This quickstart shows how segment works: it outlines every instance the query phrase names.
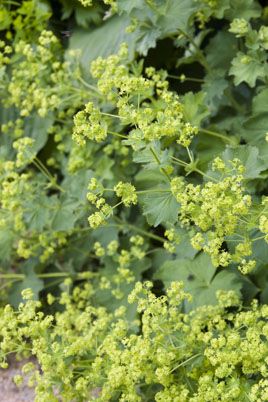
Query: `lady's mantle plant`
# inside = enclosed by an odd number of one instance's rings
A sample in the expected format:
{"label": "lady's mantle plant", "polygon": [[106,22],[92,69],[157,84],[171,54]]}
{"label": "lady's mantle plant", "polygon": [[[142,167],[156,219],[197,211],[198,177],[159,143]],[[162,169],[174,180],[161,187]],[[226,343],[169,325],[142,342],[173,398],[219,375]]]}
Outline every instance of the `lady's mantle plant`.
{"label": "lady's mantle plant", "polygon": [[[95,297],[94,287],[89,283],[82,287],[75,287],[71,293],[63,292],[58,301],[65,308],[54,316],[50,315],[45,316],[40,310],[41,302],[32,300],[33,292],[29,289],[24,290],[22,294],[25,303],[21,303],[16,312],[8,305],[3,309],[0,332],[2,339],[2,367],[6,367],[5,353],[11,349],[20,355],[35,355],[40,365],[40,369],[33,363],[26,363],[21,371],[28,374],[30,384],[36,384],[36,401],[57,401],[56,393],[63,401],[78,400],[84,401],[93,400],[141,401],[145,400],[168,401],[247,401],[265,401],[267,397],[267,305],[259,306],[256,299],[249,309],[244,310],[236,294],[232,291],[227,292],[217,291],[218,305],[201,307],[186,315],[182,311],[183,301],[192,297],[183,291],[181,282],[173,282],[167,290],[166,296],[157,297],[151,292],[152,282],[137,282],[128,299],[129,303],[136,303],[140,319],[131,321],[126,318],[126,310],[123,305],[110,314],[105,308],[96,306],[92,303]],[[55,303],[56,299],[49,293],[48,304]],[[20,385],[23,381],[23,377],[15,376],[15,382]],[[140,325],[140,333],[136,331]]]}
{"label": "lady's mantle plant", "polygon": [[0,348],[3,368],[7,365],[7,354],[15,352],[18,357],[35,355],[42,369],[26,364],[24,371],[32,371],[31,384],[36,387],[36,400],[169,401],[267,401],[267,277],[268,205],[267,190],[268,146],[267,87],[268,11],[261,1],[247,0],[208,1],[204,0],[60,1],[27,0],[18,3],[4,0],[0,6],[0,93],[1,97],[0,180],[1,341]]}

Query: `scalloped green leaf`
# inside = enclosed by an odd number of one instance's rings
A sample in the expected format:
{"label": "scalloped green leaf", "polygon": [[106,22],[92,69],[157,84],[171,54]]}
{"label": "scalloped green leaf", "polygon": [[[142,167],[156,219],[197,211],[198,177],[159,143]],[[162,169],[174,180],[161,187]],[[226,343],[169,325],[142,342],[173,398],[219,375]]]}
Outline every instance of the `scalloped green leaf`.
{"label": "scalloped green leaf", "polygon": [[179,205],[170,191],[165,187],[159,187],[148,193],[140,197],[143,208],[143,215],[145,215],[147,220],[149,224],[155,227],[162,223],[174,223],[178,220]]}
{"label": "scalloped green leaf", "polygon": [[168,287],[172,281],[183,281],[186,291],[192,294],[193,298],[192,304],[186,303],[186,310],[189,310],[198,306],[217,303],[216,294],[216,290],[234,290],[239,294],[242,287],[242,284],[238,276],[234,273],[224,269],[216,275],[216,268],[212,265],[210,257],[204,253],[200,253],[194,260],[184,259],[177,259],[172,261],[168,261],[163,264],[159,270],[155,273],[154,278],[162,280],[165,286]]}

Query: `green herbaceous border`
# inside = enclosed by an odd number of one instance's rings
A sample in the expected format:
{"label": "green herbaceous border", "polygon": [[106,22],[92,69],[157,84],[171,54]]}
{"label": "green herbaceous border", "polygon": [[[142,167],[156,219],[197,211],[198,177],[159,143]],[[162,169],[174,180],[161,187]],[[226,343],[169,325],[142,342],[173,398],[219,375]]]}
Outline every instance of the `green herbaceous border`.
{"label": "green herbaceous border", "polygon": [[134,402],[256,402],[268,400],[268,107],[268,9],[264,1],[250,0],[46,0],[1,0],[0,5],[0,283],[0,363],[2,368],[8,368],[10,354],[22,359],[30,357],[14,381],[19,385],[25,381],[35,388],[35,402],[89,402],[93,401]]}

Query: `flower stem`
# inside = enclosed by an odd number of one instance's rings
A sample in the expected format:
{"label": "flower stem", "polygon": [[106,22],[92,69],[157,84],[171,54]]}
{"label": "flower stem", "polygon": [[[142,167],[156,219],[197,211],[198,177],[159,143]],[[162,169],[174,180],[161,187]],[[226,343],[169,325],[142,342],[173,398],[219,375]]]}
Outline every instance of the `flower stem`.
{"label": "flower stem", "polygon": [[221,133],[216,132],[202,128],[199,128],[199,132],[222,139],[223,141],[232,145],[236,145],[236,141],[235,141],[231,138],[226,135],[225,135]]}
{"label": "flower stem", "polygon": [[[150,150],[153,155],[155,159],[159,166],[160,164],[161,166],[161,163],[157,155],[152,147],[150,147]],[[165,176],[166,176],[169,181],[171,181],[171,179],[169,175],[166,170],[167,169],[161,168],[160,169]]]}
{"label": "flower stem", "polygon": [[205,81],[202,79],[191,77],[186,77],[183,79],[180,78],[180,76],[172,75],[173,74],[168,74],[168,77],[174,79],[180,80],[182,82],[188,81],[202,83]]}
{"label": "flower stem", "polygon": [[118,133],[112,131],[108,131],[108,135],[109,134],[122,138],[127,139],[128,137],[128,136]]}

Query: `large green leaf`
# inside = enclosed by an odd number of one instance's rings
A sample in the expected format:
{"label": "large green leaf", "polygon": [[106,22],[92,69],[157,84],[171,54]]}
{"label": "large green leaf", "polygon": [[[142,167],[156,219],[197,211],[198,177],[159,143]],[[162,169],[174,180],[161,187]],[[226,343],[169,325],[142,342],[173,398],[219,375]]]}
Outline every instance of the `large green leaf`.
{"label": "large green leaf", "polygon": [[14,239],[15,238],[15,234],[10,229],[6,228],[1,228],[0,231],[0,261],[2,261],[4,262],[9,260],[10,258],[11,253]]}
{"label": "large green leaf", "polygon": [[78,200],[82,203],[86,198],[87,188],[89,181],[93,176],[93,174],[92,170],[86,169],[80,169],[79,171],[74,174],[68,174],[65,178],[61,184],[61,187],[66,191],[63,194],[65,197],[75,199],[73,200]]}
{"label": "large green leaf", "polygon": [[213,137],[204,133],[200,132],[198,135],[197,139],[198,141],[196,145],[196,150],[199,161],[198,167],[202,170],[206,170],[211,160],[221,153],[222,153],[225,148],[225,143],[220,139],[216,137]]}
{"label": "large green leaf", "polygon": [[[164,168],[168,165],[170,165],[170,153],[167,149],[163,150],[161,149],[161,145],[160,141],[154,141],[148,145],[144,148],[133,152],[133,161],[136,163],[141,163],[147,169],[153,170],[157,167],[160,168]],[[157,154],[157,161],[156,158],[154,154]],[[153,154],[152,151],[153,148],[154,152]]]}
{"label": "large green leaf", "polygon": [[142,26],[138,29],[137,34],[137,41],[136,48],[137,52],[144,56],[146,56],[148,52],[149,49],[156,47],[156,43],[159,38],[161,35],[161,31],[159,28],[155,27],[152,25],[149,30],[147,26]]}
{"label": "large green leaf", "polygon": [[243,164],[245,168],[244,177],[247,179],[251,179],[258,178],[261,172],[267,168],[263,160],[260,159],[259,155],[259,151],[257,147],[246,145],[241,145],[235,148],[229,147],[228,146],[222,155],[223,160],[227,163],[237,157]]}
{"label": "large green leaf", "polygon": [[153,189],[153,191],[141,196],[140,197],[143,209],[143,213],[146,217],[149,224],[157,227],[161,223],[174,223],[177,221],[179,209],[179,205],[170,191],[165,187],[164,186]]}
{"label": "large green leaf", "polygon": [[207,62],[213,70],[218,69],[222,70],[224,74],[229,67],[232,60],[236,54],[236,44],[237,40],[234,36],[228,32],[223,31],[219,31],[209,42],[209,43],[205,49]]}
{"label": "large green leaf", "polygon": [[38,300],[39,296],[39,292],[43,289],[43,284],[44,286],[43,280],[40,279],[34,271],[31,260],[25,264],[25,277],[22,282],[17,282],[13,285],[8,297],[10,303],[15,307],[16,307],[23,301],[21,296],[21,292],[25,289],[30,288],[33,292],[34,296],[33,297],[34,300]]}
{"label": "large green leaf", "polygon": [[260,113],[259,115],[253,116],[246,121],[241,129],[241,133],[243,138],[250,144],[258,146],[259,151],[259,156],[264,162],[266,167],[268,164],[268,144],[266,140],[266,135],[268,131],[268,113]]}
{"label": "large green leaf", "polygon": [[98,57],[105,57],[118,52],[120,45],[124,42],[128,43],[130,57],[133,57],[134,47],[133,35],[127,34],[125,30],[130,23],[129,19],[125,14],[120,16],[114,16],[98,28],[91,31],[80,29],[75,31],[70,40],[70,49],[81,49],[81,62],[86,74],[89,72],[90,63]]}
{"label": "large green leaf", "polygon": [[260,113],[266,113],[267,115],[268,96],[268,88],[265,88],[259,92],[253,99],[252,106],[252,111],[254,115],[256,115]]}
{"label": "large green leaf", "polygon": [[49,129],[52,125],[54,121],[54,118],[52,114],[50,114],[47,116],[43,118],[37,115],[37,114],[33,114],[25,120],[25,136],[32,137],[35,141],[33,145],[32,150],[33,152],[37,152],[46,144],[48,136],[48,131]]}
{"label": "large green leaf", "polygon": [[196,93],[189,92],[184,96],[183,100],[184,108],[184,115],[185,119],[193,125],[195,126],[199,126],[202,120],[203,120],[209,115],[209,111],[204,101],[206,95],[204,92],[200,92]]}
{"label": "large green leaf", "polygon": [[129,13],[134,9],[141,9],[147,6],[144,4],[144,0],[117,0],[117,5],[120,13],[122,11]]}
{"label": "large green leaf", "polygon": [[250,57],[246,63],[244,60],[247,56],[242,52],[238,52],[236,57],[232,60],[232,66],[228,74],[234,76],[234,81],[235,85],[239,85],[240,83],[245,82],[251,87],[254,87],[257,79],[264,79],[267,73],[267,68],[266,64],[262,62],[256,57]]}
{"label": "large green leaf", "polygon": [[230,6],[231,6],[225,13],[225,17],[231,21],[235,18],[243,18],[247,20],[249,20],[252,18],[256,18],[260,16],[261,14],[262,9],[259,3],[254,0],[231,0],[230,2]]}
{"label": "large green leaf", "polygon": [[54,216],[52,223],[52,229],[56,231],[63,231],[73,229],[75,223],[78,218],[77,210],[79,205],[79,201],[73,201],[67,200],[61,204],[59,204]]}
{"label": "large green leaf", "polygon": [[154,276],[155,279],[159,279],[163,281],[165,286],[168,287],[172,281],[183,281],[185,286],[185,290],[192,294],[193,300],[191,304],[187,303],[186,308],[188,310],[206,304],[217,304],[216,293],[217,290],[236,290],[239,294],[242,285],[238,278],[234,273],[224,270],[215,275],[217,269],[212,265],[210,257],[206,254],[200,253],[194,260],[180,259],[165,262],[159,270]]}
{"label": "large green leaf", "polygon": [[[214,112],[218,110],[220,104],[223,98],[224,92],[228,86],[228,81],[223,77],[222,70],[214,70],[213,72],[206,75],[204,80],[204,84],[202,85],[202,89],[205,93],[204,100],[207,105],[210,112]],[[207,115],[205,113],[204,117]]]}
{"label": "large green leaf", "polygon": [[186,31],[188,27],[188,21],[190,17],[197,8],[196,2],[192,0],[169,0],[164,2],[166,7],[164,12],[158,20],[157,25],[162,31],[162,36],[168,34],[181,30]]}
{"label": "large green leaf", "polygon": [[146,189],[154,187],[156,187],[161,184],[166,182],[165,181],[165,177],[161,171],[159,169],[157,165],[157,168],[153,169],[141,169],[135,177],[135,183],[137,183],[139,189]]}
{"label": "large green leaf", "polygon": [[[265,266],[267,270],[268,260],[268,248],[267,244],[264,239],[259,239],[258,241],[254,241],[252,244],[252,259],[256,260],[257,266],[257,267],[264,266]],[[260,237],[264,234],[262,233],[258,231],[257,230],[254,234],[254,238],[256,238]]]}
{"label": "large green leaf", "polygon": [[197,252],[197,250],[192,247],[190,239],[190,236],[186,228],[176,227],[175,231],[178,236],[180,240],[178,245],[175,246],[175,250],[174,254],[176,257],[176,259],[184,258],[185,259],[192,259],[196,256]]}
{"label": "large green leaf", "polygon": [[25,220],[29,226],[29,229],[33,230],[42,231],[44,227],[48,224],[50,215],[52,210],[55,205],[55,197],[47,197],[42,194],[36,196],[30,204],[29,201],[25,213]]}
{"label": "large green leaf", "polygon": [[136,43],[135,50],[143,55],[147,55],[149,49],[155,47],[157,40],[165,38],[175,33],[183,31],[188,31],[188,20],[196,9],[196,3],[192,0],[161,0],[155,5],[139,0],[132,1],[126,0],[127,1],[122,0],[118,1],[119,11],[126,13],[132,17],[137,19],[139,23],[137,30],[135,31]]}

